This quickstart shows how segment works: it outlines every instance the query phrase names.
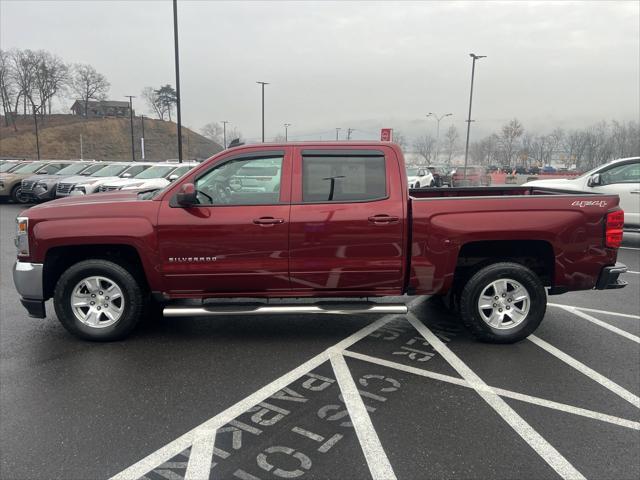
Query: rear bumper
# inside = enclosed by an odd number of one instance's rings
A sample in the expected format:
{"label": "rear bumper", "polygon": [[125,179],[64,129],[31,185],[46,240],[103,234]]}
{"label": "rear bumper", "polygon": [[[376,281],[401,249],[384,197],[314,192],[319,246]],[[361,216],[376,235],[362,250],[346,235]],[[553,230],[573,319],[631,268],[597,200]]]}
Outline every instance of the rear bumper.
{"label": "rear bumper", "polygon": [[624,288],[628,283],[619,279],[619,275],[627,271],[627,266],[619,262],[615,264],[617,265],[604,267],[601,272],[595,288],[599,290]]}
{"label": "rear bumper", "polygon": [[13,272],[13,279],[16,288],[21,297],[20,301],[27,310],[30,316],[38,318],[44,318],[45,314],[43,283],[43,265],[17,261],[14,265]]}

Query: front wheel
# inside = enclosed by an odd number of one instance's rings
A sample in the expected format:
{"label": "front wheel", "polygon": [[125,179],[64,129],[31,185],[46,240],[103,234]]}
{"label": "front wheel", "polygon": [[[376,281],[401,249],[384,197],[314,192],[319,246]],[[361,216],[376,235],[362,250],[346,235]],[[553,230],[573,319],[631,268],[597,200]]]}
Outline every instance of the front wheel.
{"label": "front wheel", "polygon": [[15,186],[12,188],[10,196],[14,203],[24,204],[29,202],[29,197],[24,194],[23,194],[21,185],[19,184]]}
{"label": "front wheel", "polygon": [[478,339],[492,343],[514,343],[527,337],[539,326],[545,314],[547,298],[544,286],[536,274],[520,264],[508,262],[500,262],[488,266],[475,273],[466,283],[462,289],[459,302],[460,314],[464,323]]}
{"label": "front wheel", "polygon": [[105,260],[94,259],[78,262],[64,272],[57,283],[54,294],[54,306],[59,320],[69,332],[82,339],[96,341],[112,341],[124,338],[133,330],[142,315],[143,297],[139,284],[133,275],[119,264]]}

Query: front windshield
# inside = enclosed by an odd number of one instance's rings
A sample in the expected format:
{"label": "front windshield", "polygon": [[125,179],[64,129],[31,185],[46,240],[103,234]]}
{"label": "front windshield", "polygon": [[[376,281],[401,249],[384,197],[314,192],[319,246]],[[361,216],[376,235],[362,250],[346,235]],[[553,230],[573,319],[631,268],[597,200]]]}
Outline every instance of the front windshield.
{"label": "front windshield", "polygon": [[92,166],[81,172],[81,175],[86,176],[94,176],[95,173],[100,171],[101,169],[105,168],[105,164],[97,164]]}
{"label": "front windshield", "polygon": [[46,165],[46,163],[42,162],[34,162],[25,165],[16,169],[13,173],[33,173],[35,172]]}
{"label": "front windshield", "polygon": [[109,165],[111,166],[104,167],[100,170],[91,176],[98,177],[102,177],[117,176],[121,173],[126,169],[129,168],[129,165]]}
{"label": "front windshield", "polygon": [[139,179],[144,179],[163,178],[173,170],[175,169],[175,166],[152,166],[132,178]]}
{"label": "front windshield", "polygon": [[12,169],[17,167],[20,164],[16,162],[8,162],[1,165],[0,166],[0,173],[3,172],[7,172]]}
{"label": "front windshield", "polygon": [[83,163],[79,164],[75,163],[63,168],[54,174],[59,175],[72,175],[76,174],[80,172],[86,168],[88,164]]}

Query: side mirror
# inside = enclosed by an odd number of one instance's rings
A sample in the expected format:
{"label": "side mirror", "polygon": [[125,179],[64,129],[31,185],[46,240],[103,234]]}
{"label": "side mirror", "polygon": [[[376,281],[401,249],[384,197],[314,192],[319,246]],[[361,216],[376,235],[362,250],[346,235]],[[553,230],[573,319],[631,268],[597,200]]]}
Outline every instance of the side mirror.
{"label": "side mirror", "polygon": [[420,169],[418,172],[418,176],[425,176],[426,174],[426,173],[424,169]]}
{"label": "side mirror", "polygon": [[197,195],[194,183],[186,183],[181,186],[176,198],[179,205],[184,206],[190,206],[197,203]]}
{"label": "side mirror", "polygon": [[597,173],[589,177],[587,185],[590,187],[598,186],[602,184],[601,174]]}
{"label": "side mirror", "polygon": [[172,182],[179,178],[180,177],[176,174],[173,174],[168,177],[168,179],[171,183]]}
{"label": "side mirror", "polygon": [[125,173],[121,176],[124,178],[131,178],[132,174],[131,176],[131,173]]}

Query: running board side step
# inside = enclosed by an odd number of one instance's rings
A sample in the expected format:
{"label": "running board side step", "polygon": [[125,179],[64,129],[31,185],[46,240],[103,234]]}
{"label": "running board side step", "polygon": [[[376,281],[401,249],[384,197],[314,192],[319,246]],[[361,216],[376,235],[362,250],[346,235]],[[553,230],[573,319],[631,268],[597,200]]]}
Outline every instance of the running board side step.
{"label": "running board side step", "polygon": [[408,313],[408,307],[404,304],[349,303],[328,303],[304,304],[267,304],[233,305],[227,304],[188,306],[166,306],[163,310],[164,317],[198,317],[221,316],[254,315],[304,314],[331,314],[335,315],[354,314],[404,314]]}

